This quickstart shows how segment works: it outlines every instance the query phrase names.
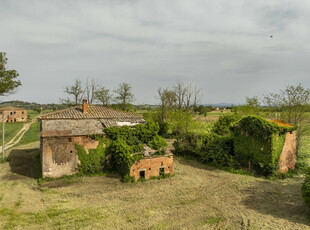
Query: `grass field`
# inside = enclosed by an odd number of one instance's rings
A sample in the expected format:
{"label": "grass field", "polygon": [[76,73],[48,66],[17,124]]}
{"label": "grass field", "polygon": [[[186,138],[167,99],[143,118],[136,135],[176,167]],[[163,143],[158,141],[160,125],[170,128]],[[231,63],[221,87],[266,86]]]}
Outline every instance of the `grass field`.
{"label": "grass field", "polygon": [[40,140],[40,122],[36,122],[32,124],[29,129],[24,135],[21,140],[18,144],[18,146],[21,145],[30,144],[28,143],[36,142]]}
{"label": "grass field", "polygon": [[275,181],[269,181],[265,179],[233,174],[181,158],[175,158],[174,168],[176,176],[168,179],[148,181],[143,183],[131,184],[123,184],[118,175],[86,177],[79,178],[75,177],[52,181],[38,185],[37,180],[40,172],[38,167],[39,157],[39,142],[13,149],[9,154],[10,161],[0,165],[0,229],[310,229],[310,223],[300,193],[300,187],[304,177],[298,177]]}
{"label": "grass field", "polygon": [[[6,143],[14,137],[20,130],[23,126],[24,123],[20,122],[22,123],[5,123],[5,143]],[[0,132],[1,146],[2,144],[2,122],[0,125]]]}

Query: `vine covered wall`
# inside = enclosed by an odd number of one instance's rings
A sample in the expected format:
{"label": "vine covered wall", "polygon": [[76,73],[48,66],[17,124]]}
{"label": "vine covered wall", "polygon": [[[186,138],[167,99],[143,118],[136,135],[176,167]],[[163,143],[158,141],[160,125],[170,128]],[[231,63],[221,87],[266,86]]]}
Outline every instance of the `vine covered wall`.
{"label": "vine covered wall", "polygon": [[294,130],[294,127],[279,126],[275,123],[266,120],[266,119],[256,116],[247,116],[241,120],[232,127],[232,130],[234,134],[234,150],[237,161],[244,167],[248,167],[250,161],[255,171],[261,174],[266,175],[270,174],[276,170],[277,170],[280,157],[285,141],[285,134]]}

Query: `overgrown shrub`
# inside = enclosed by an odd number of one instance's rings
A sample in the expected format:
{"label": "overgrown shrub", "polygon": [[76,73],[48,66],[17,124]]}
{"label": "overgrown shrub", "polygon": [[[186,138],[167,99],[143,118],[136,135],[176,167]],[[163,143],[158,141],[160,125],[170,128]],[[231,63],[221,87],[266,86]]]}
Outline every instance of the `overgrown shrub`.
{"label": "overgrown shrub", "polygon": [[111,142],[108,152],[112,154],[113,163],[115,164],[115,165],[118,172],[123,176],[130,173],[129,172],[131,166],[134,162],[134,158],[131,154],[133,153],[133,149],[126,143],[124,139],[120,138],[119,138]]}
{"label": "overgrown shrub", "polygon": [[87,154],[86,150],[81,146],[79,144],[75,144],[75,149],[76,147],[78,157],[80,161],[80,164],[78,164],[78,170],[80,174],[88,175],[93,174],[101,173],[103,170],[105,162],[105,148],[104,148],[102,143],[99,143],[97,148],[95,149],[89,149],[89,153]]}
{"label": "overgrown shrub", "polygon": [[174,136],[173,129],[172,131],[172,126],[169,124],[171,123],[159,121],[158,123],[159,125],[159,129],[158,134],[161,136],[165,138],[173,138]]}
{"label": "overgrown shrub", "polygon": [[204,143],[198,153],[200,156],[201,162],[223,167],[232,167],[237,168],[239,165],[236,161],[234,157],[233,146],[233,141],[232,137],[221,136],[216,134],[209,134],[206,139]]}
{"label": "overgrown shrub", "polygon": [[174,142],[175,151],[176,155],[189,156],[195,157],[198,160],[203,163],[211,164],[216,166],[225,167],[237,167],[240,165],[234,160],[233,147],[233,141],[232,137],[225,136],[221,136],[213,133],[205,135],[201,135],[190,133],[182,142],[178,141]]}
{"label": "overgrown shrub", "polygon": [[232,114],[228,114],[226,115],[222,115],[220,116],[218,121],[216,121],[212,129],[212,132],[219,135],[229,135],[231,133],[230,128],[231,124],[234,122],[236,122],[236,116]]}
{"label": "overgrown shrub", "polygon": [[147,143],[149,147],[153,148],[151,149],[159,150],[160,148],[167,147],[168,145],[166,141],[160,136],[156,135],[152,140]]}
{"label": "overgrown shrub", "polygon": [[143,151],[144,144],[148,144],[152,148],[157,150],[167,146],[166,141],[162,137],[158,136],[159,127],[157,123],[148,123],[145,125],[139,124],[133,127],[126,126],[118,127],[107,128],[104,130],[107,134],[112,140],[107,151],[112,156],[111,163],[119,173],[123,176],[124,180],[129,178],[130,168],[137,160],[144,158],[144,155],[138,153]]}
{"label": "overgrown shrub", "polygon": [[308,211],[310,210],[310,174],[308,171],[308,174],[307,174],[302,186],[301,190],[302,194],[302,196],[304,200],[307,205]]}

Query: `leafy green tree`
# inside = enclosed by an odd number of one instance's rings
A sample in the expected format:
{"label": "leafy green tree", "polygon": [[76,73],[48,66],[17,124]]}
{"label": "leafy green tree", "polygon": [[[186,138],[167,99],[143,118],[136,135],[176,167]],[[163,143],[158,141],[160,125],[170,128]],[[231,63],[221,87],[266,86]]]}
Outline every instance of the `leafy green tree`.
{"label": "leafy green tree", "polygon": [[[69,94],[74,96],[74,101],[77,106],[82,99],[82,98],[84,91],[82,88],[82,85],[80,80],[75,80],[74,85],[70,86],[67,86],[65,89],[65,93]],[[71,101],[67,99],[65,99],[64,98],[63,102],[67,103]]]}
{"label": "leafy green tree", "polygon": [[305,89],[300,83],[296,86],[292,86],[294,85],[287,86],[284,90],[280,90],[280,93],[270,93],[269,95],[265,96],[264,100],[267,106],[275,110],[280,112],[271,113],[270,116],[275,119],[280,118],[287,122],[298,126],[297,133],[297,142],[299,146],[301,136],[305,133],[307,129],[306,130],[305,124],[308,122],[306,113],[310,105],[310,89]]}
{"label": "leafy green tree", "polygon": [[121,105],[121,109],[123,110],[127,110],[128,104],[132,103],[134,100],[134,95],[131,91],[131,86],[127,83],[121,83],[119,86],[119,88],[113,91],[118,95],[115,98],[116,101]]}
{"label": "leafy green tree", "polygon": [[109,105],[112,98],[111,94],[110,93],[109,89],[104,88],[106,87],[102,87],[98,89],[95,93],[96,102],[97,101],[98,101],[102,103],[102,105],[106,106]]}
{"label": "leafy green tree", "polygon": [[165,89],[160,88],[157,90],[158,94],[158,98],[160,102],[159,107],[160,105],[161,121],[164,122],[165,122],[168,113],[176,108],[177,98],[176,93],[172,91],[167,88]]}
{"label": "leafy green tree", "polygon": [[243,105],[236,107],[236,111],[240,116],[257,115],[257,116],[261,115],[261,106],[258,97],[246,97],[246,101]]}
{"label": "leafy green tree", "polygon": [[20,81],[15,79],[19,76],[19,75],[17,71],[15,70],[7,70],[5,66],[7,63],[6,53],[2,52],[0,52],[0,96],[6,96],[10,94],[15,93],[15,91],[18,87],[22,85]]}

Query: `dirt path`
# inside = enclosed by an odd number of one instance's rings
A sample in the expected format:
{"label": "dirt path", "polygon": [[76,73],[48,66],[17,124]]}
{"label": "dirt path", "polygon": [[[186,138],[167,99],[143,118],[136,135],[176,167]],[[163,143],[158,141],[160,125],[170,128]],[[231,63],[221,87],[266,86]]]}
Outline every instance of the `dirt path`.
{"label": "dirt path", "polygon": [[[6,150],[13,147],[13,146],[17,145],[24,135],[28,130],[30,127],[36,120],[38,116],[34,117],[36,118],[33,118],[31,122],[29,123],[24,124],[22,129],[5,145],[5,150]],[[0,146],[0,153],[2,153],[2,146]]]}

